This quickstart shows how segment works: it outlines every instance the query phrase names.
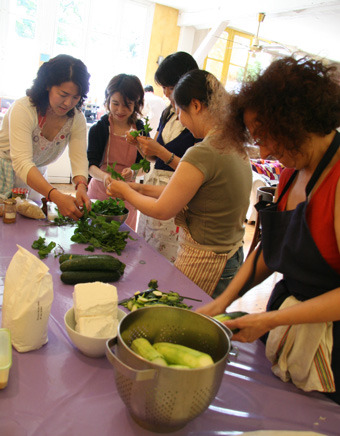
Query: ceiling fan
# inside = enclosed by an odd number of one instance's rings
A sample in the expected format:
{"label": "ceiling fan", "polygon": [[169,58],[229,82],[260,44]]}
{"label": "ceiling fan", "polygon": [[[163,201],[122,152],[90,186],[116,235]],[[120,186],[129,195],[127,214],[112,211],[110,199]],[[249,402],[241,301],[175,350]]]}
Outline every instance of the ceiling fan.
{"label": "ceiling fan", "polygon": [[258,25],[256,35],[254,36],[252,45],[249,48],[249,52],[255,55],[256,53],[263,52],[274,55],[279,56],[285,55],[285,51],[287,55],[291,54],[291,53],[290,49],[289,49],[283,45],[279,44],[270,44],[265,46],[260,44],[259,34],[261,23],[264,21],[266,14],[262,12],[258,14]]}

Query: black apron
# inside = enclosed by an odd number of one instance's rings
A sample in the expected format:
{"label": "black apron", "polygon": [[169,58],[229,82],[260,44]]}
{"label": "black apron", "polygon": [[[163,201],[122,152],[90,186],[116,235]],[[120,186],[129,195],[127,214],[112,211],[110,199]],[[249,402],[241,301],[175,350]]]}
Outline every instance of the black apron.
{"label": "black apron", "polygon": [[[297,205],[296,209],[287,211],[278,211],[277,206],[296,176],[297,171],[294,172],[284,188],[277,202],[260,210],[260,218],[262,226],[262,240],[263,254],[266,265],[273,271],[277,271],[283,274],[283,279],[276,284],[268,301],[267,310],[277,310],[286,298],[292,295],[298,300],[303,301],[325,293],[340,286],[340,275],[324,260],[313,239],[306,220],[306,210],[309,200],[309,195],[323,171],[339,148],[340,140],[340,133],[336,132],[334,139],[318,165],[306,187],[306,200]],[[340,321],[333,322],[333,335],[332,368],[338,393],[328,394],[334,401],[340,402]]]}

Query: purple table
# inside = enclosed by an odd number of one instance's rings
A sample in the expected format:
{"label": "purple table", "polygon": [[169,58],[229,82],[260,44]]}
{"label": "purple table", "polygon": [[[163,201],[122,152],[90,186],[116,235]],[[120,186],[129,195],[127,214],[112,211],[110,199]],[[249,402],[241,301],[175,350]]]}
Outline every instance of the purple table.
{"label": "purple table", "polygon": [[[54,295],[49,324],[48,343],[39,350],[21,354],[13,350],[13,362],[7,388],[0,391],[0,436],[7,436],[91,436],[95,435],[134,436],[145,436],[155,434],[141,428],[132,420],[119,396],[115,385],[113,369],[106,358],[95,359],[84,356],[72,346],[65,331],[63,319],[65,313],[72,305],[73,286],[63,285],[59,278],[59,264],[57,259],[51,255],[45,260],[53,277]],[[340,435],[340,407],[318,393],[306,394],[289,383],[283,383],[271,373],[270,365],[265,357],[263,344],[258,341],[252,344],[236,344],[239,348],[239,357],[232,357],[226,368],[221,387],[214,401],[206,411],[181,430],[170,434],[177,435],[233,435],[256,430],[279,430],[312,431],[330,435]],[[205,303],[211,299],[166,260],[132,232],[137,241],[130,241],[120,258],[126,265],[125,275],[116,284],[120,298],[126,298],[136,291],[145,289],[149,280],[153,278],[158,280],[160,289],[178,291],[182,294],[202,299]],[[30,244],[40,236],[45,236],[47,241],[56,240],[67,252],[82,253],[85,246],[71,243],[72,228],[45,227],[43,221],[39,222],[19,216],[16,224],[6,225],[0,222],[0,291],[2,295],[5,273],[18,244],[36,254]]]}

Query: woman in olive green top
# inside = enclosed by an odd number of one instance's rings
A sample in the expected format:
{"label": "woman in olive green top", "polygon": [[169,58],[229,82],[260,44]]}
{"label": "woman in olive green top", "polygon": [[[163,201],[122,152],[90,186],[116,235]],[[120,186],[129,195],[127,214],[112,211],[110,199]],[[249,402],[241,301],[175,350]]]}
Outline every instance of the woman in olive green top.
{"label": "woman in olive green top", "polygon": [[210,295],[215,297],[223,291],[240,266],[243,260],[244,223],[249,201],[252,178],[250,164],[243,147],[233,141],[232,136],[227,128],[228,106],[228,95],[222,86],[214,76],[204,70],[193,70],[181,78],[173,91],[180,121],[197,138],[205,139],[187,150],[170,181],[167,187],[132,184],[114,181],[107,190],[110,195],[126,199],[144,214],[160,219],[168,219],[176,215],[176,222],[181,228],[181,242],[175,265],[187,276]]}

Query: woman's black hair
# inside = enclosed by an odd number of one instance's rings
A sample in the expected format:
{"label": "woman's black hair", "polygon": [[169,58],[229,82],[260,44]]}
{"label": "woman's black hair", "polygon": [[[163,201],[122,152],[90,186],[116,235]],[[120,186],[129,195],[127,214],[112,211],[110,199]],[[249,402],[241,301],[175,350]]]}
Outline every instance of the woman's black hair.
{"label": "woman's black hair", "polygon": [[129,121],[132,125],[136,122],[137,118],[137,114],[142,114],[142,110],[144,103],[144,90],[142,84],[140,80],[137,76],[133,75],[123,74],[119,74],[111,79],[105,90],[105,100],[104,104],[109,111],[110,99],[114,93],[119,92],[123,99],[126,106],[128,106],[132,101],[134,104],[134,110],[133,114],[129,117]]}
{"label": "woman's black hair", "polygon": [[212,91],[211,87],[208,82],[207,77],[211,74],[206,71],[197,69],[189,72],[182,76],[175,87],[173,95],[177,106],[184,109],[190,105],[192,99],[197,99],[202,103],[208,106]]}
{"label": "woman's black hair", "polygon": [[167,87],[174,87],[182,76],[189,71],[194,69],[198,69],[198,65],[194,58],[190,54],[185,52],[180,51],[169,55],[163,60],[156,71],[155,75],[155,79],[156,83],[162,86]]}
{"label": "woman's black hair", "polygon": [[[166,87],[174,87],[182,76],[189,71],[196,69],[198,69],[198,65],[194,58],[188,53],[183,51],[179,51],[174,53],[167,56],[161,63],[156,71],[155,76],[155,82],[161,86]],[[169,114],[171,109],[171,104],[163,112],[161,118],[161,122],[165,121]]]}
{"label": "woman's black hair", "polygon": [[[81,108],[89,90],[89,83],[90,75],[84,63],[80,60],[68,55],[61,54],[42,64],[38,71],[37,76],[34,80],[32,87],[26,90],[26,94],[41,115],[45,115],[49,105],[49,91],[51,87],[60,85],[65,82],[72,82],[78,87],[80,99],[76,106],[77,110]],[[66,114],[71,118],[74,114],[74,108]]]}

